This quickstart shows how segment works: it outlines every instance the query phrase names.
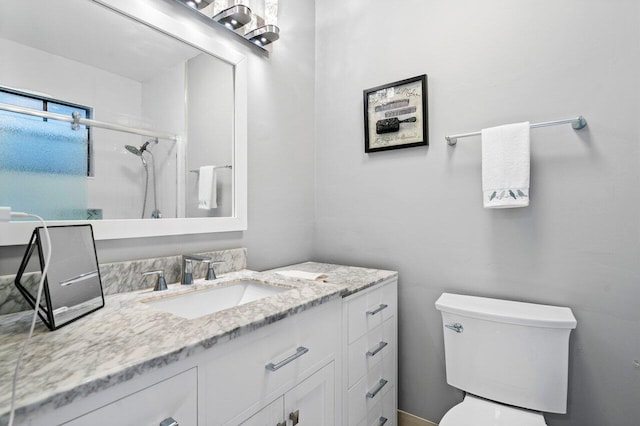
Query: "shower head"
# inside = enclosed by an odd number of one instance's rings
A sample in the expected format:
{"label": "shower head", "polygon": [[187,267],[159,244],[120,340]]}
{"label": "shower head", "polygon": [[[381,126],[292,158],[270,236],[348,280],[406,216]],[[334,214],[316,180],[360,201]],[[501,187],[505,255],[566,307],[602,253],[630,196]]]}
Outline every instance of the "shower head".
{"label": "shower head", "polygon": [[131,145],[125,145],[125,149],[131,153],[137,156],[142,156],[142,151],[139,149]]}
{"label": "shower head", "polygon": [[149,144],[152,142],[158,143],[158,139],[156,138],[157,139],[152,139],[148,140],[142,145],[138,148],[135,147],[131,145],[125,145],[125,148],[131,153],[137,156],[142,156],[142,153],[146,151]]}

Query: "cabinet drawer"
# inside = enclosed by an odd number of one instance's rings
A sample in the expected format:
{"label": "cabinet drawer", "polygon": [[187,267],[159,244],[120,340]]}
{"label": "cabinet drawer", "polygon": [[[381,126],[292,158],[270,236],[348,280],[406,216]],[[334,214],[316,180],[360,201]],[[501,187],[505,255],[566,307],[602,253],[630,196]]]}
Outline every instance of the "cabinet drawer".
{"label": "cabinet drawer", "polygon": [[157,426],[165,419],[171,417],[181,425],[197,425],[197,369],[193,368],[184,372],[129,395],[68,422],[63,424],[70,426],[110,426],[114,425],[131,426]]}
{"label": "cabinet drawer", "polygon": [[394,426],[397,422],[397,414],[394,409],[395,405],[395,387],[392,388],[382,396],[382,400],[380,401],[368,412],[365,420],[358,424],[358,426]]}
{"label": "cabinet drawer", "polygon": [[394,350],[396,346],[396,335],[397,335],[395,318],[390,318],[384,322],[381,326],[377,327],[361,337],[348,347],[348,388],[351,388],[359,379],[365,375],[370,368],[383,360],[383,358],[394,356]]}
{"label": "cabinet drawer", "polygon": [[261,407],[333,359],[339,351],[339,337],[340,326],[339,315],[340,303],[338,299],[335,303],[329,303],[296,315],[264,328],[255,336],[248,335],[251,339],[226,345],[224,353],[208,362],[204,370],[205,382],[205,403],[211,416],[207,416],[206,425],[222,425]]}
{"label": "cabinet drawer", "polygon": [[[356,383],[348,392],[347,402],[348,420],[348,425],[356,425],[360,422],[366,419],[371,410],[382,400],[383,396],[395,387],[396,374],[395,361],[393,355],[385,358],[382,362],[371,367],[366,376]],[[386,381],[383,387],[381,381]]]}
{"label": "cabinet drawer", "polygon": [[397,308],[396,283],[394,282],[375,289],[353,298],[347,302],[348,332],[348,344],[352,343],[370,330],[380,325],[387,319],[395,315]]}

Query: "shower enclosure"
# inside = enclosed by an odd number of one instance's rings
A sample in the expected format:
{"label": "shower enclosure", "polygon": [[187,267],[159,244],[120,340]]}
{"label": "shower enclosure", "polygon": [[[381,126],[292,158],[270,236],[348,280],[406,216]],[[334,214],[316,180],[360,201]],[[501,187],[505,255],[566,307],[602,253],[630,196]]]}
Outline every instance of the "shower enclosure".
{"label": "shower enclosure", "polygon": [[149,172],[147,162],[144,157],[145,152],[151,156],[152,164],[153,198],[153,202],[154,208],[150,216],[155,219],[160,219],[162,216],[157,204],[157,188],[155,168],[155,161],[152,152],[148,149],[148,145],[152,142],[158,143],[158,139],[146,141],[139,149],[131,145],[125,145],[126,150],[140,158],[144,169],[145,175],[144,195],[143,197],[141,218],[144,220],[146,208],[149,183]]}

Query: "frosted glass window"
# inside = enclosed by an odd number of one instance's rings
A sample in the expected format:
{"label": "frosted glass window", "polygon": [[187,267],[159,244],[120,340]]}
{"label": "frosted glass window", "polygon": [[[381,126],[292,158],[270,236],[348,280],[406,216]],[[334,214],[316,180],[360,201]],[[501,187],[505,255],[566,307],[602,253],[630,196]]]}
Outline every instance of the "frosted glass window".
{"label": "frosted glass window", "polygon": [[[90,149],[89,130],[84,125],[78,130],[71,130],[71,123],[0,110],[0,205],[10,206],[15,210],[36,213],[47,219],[85,219],[87,215],[87,178],[90,174]],[[85,117],[90,116],[90,109],[28,94],[23,94],[0,89],[0,102],[69,115],[75,110]]]}

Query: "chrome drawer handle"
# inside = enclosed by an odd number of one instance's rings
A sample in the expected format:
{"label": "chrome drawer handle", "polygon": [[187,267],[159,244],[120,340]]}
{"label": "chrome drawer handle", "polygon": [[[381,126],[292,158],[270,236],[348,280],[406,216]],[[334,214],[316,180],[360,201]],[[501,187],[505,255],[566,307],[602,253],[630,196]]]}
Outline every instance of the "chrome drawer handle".
{"label": "chrome drawer handle", "polygon": [[373,310],[369,311],[366,312],[367,315],[374,315],[378,313],[388,307],[388,305],[384,304],[380,304],[379,307]]}
{"label": "chrome drawer handle", "polygon": [[160,424],[160,426],[179,426],[179,423],[171,417],[164,419]]}
{"label": "chrome drawer handle", "polygon": [[388,343],[383,341],[381,341],[378,346],[374,349],[369,350],[366,354],[368,357],[372,357],[376,355],[378,353],[384,348],[388,345]]}
{"label": "chrome drawer handle", "polygon": [[445,324],[445,327],[454,331],[458,333],[462,333],[464,329],[461,323],[456,323],[452,325],[448,324]]}
{"label": "chrome drawer handle", "polygon": [[388,381],[384,379],[380,379],[379,383],[378,384],[374,390],[368,392],[366,395],[367,398],[372,399],[377,395],[388,382]]}
{"label": "chrome drawer handle", "polygon": [[309,349],[304,347],[297,347],[296,353],[277,363],[270,363],[265,366],[266,369],[270,371],[275,371],[279,369],[288,364],[294,360],[300,357],[309,351]]}
{"label": "chrome drawer handle", "polygon": [[379,419],[379,426],[383,426],[388,420],[387,418],[381,416]]}

